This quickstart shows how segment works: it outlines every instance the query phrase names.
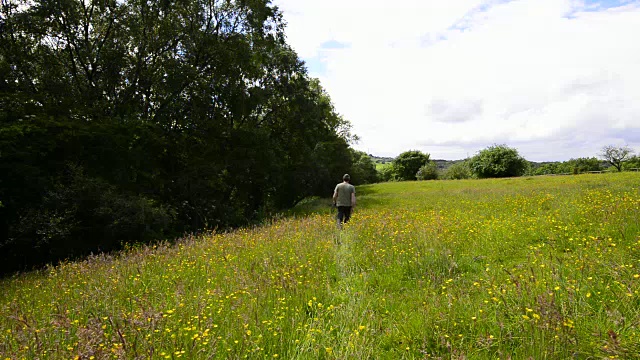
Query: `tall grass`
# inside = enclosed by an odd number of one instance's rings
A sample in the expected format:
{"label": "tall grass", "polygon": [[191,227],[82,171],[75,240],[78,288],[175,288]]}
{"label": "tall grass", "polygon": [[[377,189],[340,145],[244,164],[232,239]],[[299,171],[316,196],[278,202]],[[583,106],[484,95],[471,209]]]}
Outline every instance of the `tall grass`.
{"label": "tall grass", "polygon": [[545,359],[634,358],[640,354],[640,175],[633,173],[488,180],[391,183],[358,187],[359,205],[350,224],[337,231],[327,199],[317,199],[264,226],[182,240],[179,244],[134,249],[116,256],[100,256],[0,281],[0,359],[231,358],[343,359],[411,359],[415,358],[468,359],[521,358]]}

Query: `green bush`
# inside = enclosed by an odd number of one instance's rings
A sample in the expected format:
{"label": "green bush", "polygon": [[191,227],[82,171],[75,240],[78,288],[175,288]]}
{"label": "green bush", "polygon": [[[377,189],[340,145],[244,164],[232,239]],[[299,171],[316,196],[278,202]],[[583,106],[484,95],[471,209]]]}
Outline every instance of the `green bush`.
{"label": "green bush", "polygon": [[435,180],[439,177],[436,163],[432,161],[431,161],[421,167],[416,174],[417,181],[418,180]]}
{"label": "green bush", "polygon": [[369,155],[364,152],[350,149],[351,153],[352,161],[351,171],[350,169],[349,173],[351,176],[354,185],[363,184],[369,184],[378,182],[378,173],[375,164]]}
{"label": "green bush", "polygon": [[467,161],[456,163],[448,168],[445,173],[444,177],[447,179],[454,180],[467,179],[471,177],[471,172],[468,165]]}
{"label": "green bush", "polygon": [[514,148],[507,147],[506,145],[494,145],[482,150],[476,155],[470,159],[469,166],[473,174],[479,178],[490,178],[511,177],[520,176],[524,174],[527,168],[527,161],[519,155],[518,151]]}
{"label": "green bush", "polygon": [[378,169],[378,176],[379,180],[383,182],[396,181],[395,168],[394,170],[393,164],[388,164],[380,169],[379,171]]}
{"label": "green bush", "polygon": [[414,150],[401,153],[393,162],[394,173],[397,180],[405,181],[416,180],[416,175],[419,169],[430,160],[430,155]]}
{"label": "green bush", "polygon": [[602,171],[601,161],[594,157],[591,158],[581,158],[571,159],[567,162],[563,163],[568,173],[578,174],[591,171]]}
{"label": "green bush", "polygon": [[622,164],[622,169],[625,171],[629,171],[632,169],[640,169],[640,156],[635,155],[631,157]]}

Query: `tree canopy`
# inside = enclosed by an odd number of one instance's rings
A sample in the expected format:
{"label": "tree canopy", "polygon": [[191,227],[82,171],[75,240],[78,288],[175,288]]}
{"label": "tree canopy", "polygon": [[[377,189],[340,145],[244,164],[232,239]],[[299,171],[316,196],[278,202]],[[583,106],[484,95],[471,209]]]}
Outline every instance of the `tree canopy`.
{"label": "tree canopy", "polygon": [[372,159],[367,153],[360,151],[355,150],[351,150],[352,162],[352,169],[350,174],[354,185],[361,184],[369,184],[377,182],[379,180],[375,165]]}
{"label": "tree canopy", "polygon": [[327,193],[344,172],[348,172],[353,162],[348,146],[352,138],[349,123],[336,113],[328,96],[317,80],[309,78],[303,63],[285,41],[283,15],[266,0],[250,1],[205,0],[161,1],[136,0],[78,1],[2,1],[0,9],[0,246],[0,271],[18,269],[97,251],[117,249],[127,242],[155,240],[207,228],[212,229],[243,224],[271,211],[291,206],[307,196]]}
{"label": "tree canopy", "polygon": [[505,145],[494,145],[480,151],[469,160],[469,167],[475,176],[479,178],[494,178],[519,176],[525,173],[527,165],[526,160],[520,156],[518,152],[515,148],[511,148]]}
{"label": "tree canopy", "polygon": [[396,179],[405,181],[410,180],[416,180],[417,176],[418,170],[430,160],[430,155],[417,150],[411,150],[402,153],[395,158],[393,162],[394,176],[395,174]]}

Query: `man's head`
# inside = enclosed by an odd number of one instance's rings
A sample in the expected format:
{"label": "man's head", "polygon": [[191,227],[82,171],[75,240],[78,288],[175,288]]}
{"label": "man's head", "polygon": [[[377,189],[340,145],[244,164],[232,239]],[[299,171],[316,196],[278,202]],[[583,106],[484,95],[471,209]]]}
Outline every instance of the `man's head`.
{"label": "man's head", "polygon": [[343,181],[348,182],[350,182],[350,175],[348,174],[344,174],[343,177]]}

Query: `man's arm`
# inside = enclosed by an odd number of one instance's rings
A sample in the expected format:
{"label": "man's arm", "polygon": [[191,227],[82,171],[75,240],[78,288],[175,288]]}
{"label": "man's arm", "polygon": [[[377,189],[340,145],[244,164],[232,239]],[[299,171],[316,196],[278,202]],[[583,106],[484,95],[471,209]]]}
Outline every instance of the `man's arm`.
{"label": "man's arm", "polygon": [[351,195],[351,206],[354,207],[356,206],[356,198],[355,193],[354,191]]}
{"label": "man's arm", "polygon": [[335,205],[337,200],[338,195],[338,191],[337,187],[334,191],[333,198],[332,197],[333,201],[334,206]]}

